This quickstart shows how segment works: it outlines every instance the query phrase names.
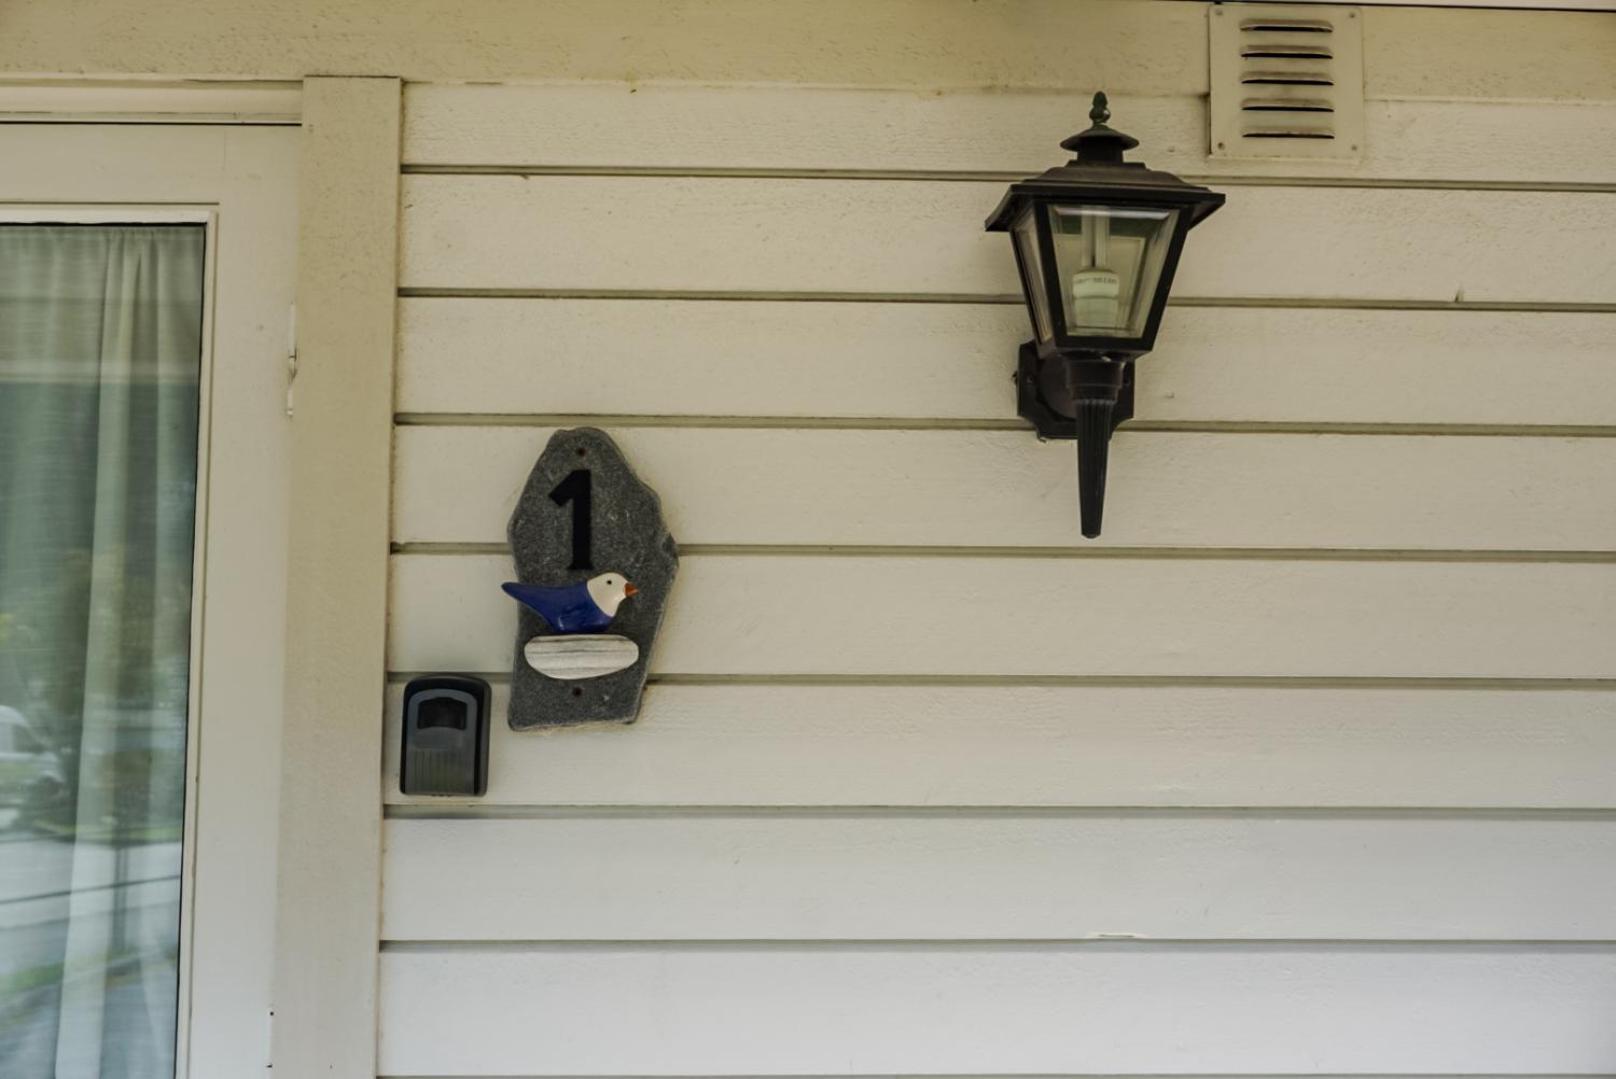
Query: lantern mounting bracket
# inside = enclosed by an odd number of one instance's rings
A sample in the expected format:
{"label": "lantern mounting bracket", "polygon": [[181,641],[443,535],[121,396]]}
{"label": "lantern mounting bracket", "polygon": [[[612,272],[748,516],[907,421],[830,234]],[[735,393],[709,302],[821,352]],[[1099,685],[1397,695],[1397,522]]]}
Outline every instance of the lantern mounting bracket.
{"label": "lantern mounting bracket", "polygon": [[[1030,422],[1041,440],[1073,440],[1079,437],[1076,407],[1065,388],[1064,374],[1060,360],[1047,361],[1040,357],[1034,342],[1028,341],[1020,346],[1016,377],[1018,415]],[[1112,414],[1111,431],[1134,416],[1135,364],[1129,359],[1124,361],[1123,382]]]}

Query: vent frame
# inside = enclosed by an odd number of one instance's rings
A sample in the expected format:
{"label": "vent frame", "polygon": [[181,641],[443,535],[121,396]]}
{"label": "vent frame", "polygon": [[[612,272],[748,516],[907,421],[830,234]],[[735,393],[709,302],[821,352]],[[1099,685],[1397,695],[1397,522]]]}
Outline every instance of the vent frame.
{"label": "vent frame", "polygon": [[1210,65],[1209,156],[1215,160],[1361,160],[1364,148],[1362,12],[1358,7],[1259,3],[1220,3],[1208,8]]}

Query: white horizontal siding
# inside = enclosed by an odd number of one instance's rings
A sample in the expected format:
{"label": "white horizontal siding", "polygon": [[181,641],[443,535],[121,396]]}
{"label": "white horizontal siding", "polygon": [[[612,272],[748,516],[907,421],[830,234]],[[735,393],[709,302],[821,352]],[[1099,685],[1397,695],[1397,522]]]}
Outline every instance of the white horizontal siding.
{"label": "white horizontal siding", "polygon": [[[508,688],[494,685],[488,794],[461,804],[486,806],[971,807],[1416,807],[1508,809],[1616,809],[1616,691],[1440,688],[1038,685],[719,685],[652,684],[635,726],[607,725],[544,736],[514,732],[504,723]],[[386,799],[441,807],[456,800],[401,796],[396,781],[401,684],[388,695]]]}
{"label": "white horizontal siding", "polygon": [[769,816],[494,820],[392,820],[387,825],[384,940],[690,940],[1073,939],[1109,936],[1178,939],[1616,940],[1616,819],[1578,820],[1190,817],[1172,815],[1024,817],[959,814],[918,817]]}
{"label": "white horizontal siding", "polygon": [[[1613,678],[1616,670],[1616,574],[1609,565],[1030,558],[703,555],[685,557],[650,664],[654,674],[1038,675],[1194,675],[1321,677]],[[393,558],[391,668],[505,671],[512,657],[516,606],[498,587],[512,572],[508,556],[405,555]]]}
{"label": "white horizontal siding", "polygon": [[[526,87],[419,84],[407,87],[403,158],[411,165],[484,167],[950,171],[955,172],[1040,172],[1059,159],[1058,141],[1085,124],[1086,102],[1076,93],[915,92],[874,89],[757,87],[733,94],[698,86],[552,85]],[[1359,179],[1610,184],[1612,180],[1604,139],[1616,119],[1616,103],[1557,104],[1540,101],[1495,102],[1372,100],[1365,103],[1366,139],[1360,161],[1233,161],[1208,157],[1205,89],[1195,96],[1113,96],[1114,124],[1142,140],[1136,156],[1155,168],[1201,176],[1290,176],[1314,174]]]}
{"label": "white horizontal siding", "polygon": [[[1003,182],[710,178],[416,175],[403,177],[400,284],[416,288],[452,287],[1003,295],[1020,291],[1007,240],[981,226],[1004,192]],[[1196,230],[1196,243],[1187,244],[1174,286],[1179,297],[1278,297],[1322,299],[1608,303],[1616,292],[1616,250],[1587,246],[1587,237],[1616,231],[1616,193],[1554,193],[1255,186],[1230,188],[1225,206]]]}
{"label": "white horizontal siding", "polygon": [[[1124,428],[1112,442],[1103,546],[1594,550],[1616,543],[1616,499],[1588,499],[1588,490],[1616,490],[1616,438],[1393,437],[1304,434],[1129,433]],[[661,493],[670,529],[685,544],[1036,546],[1083,545],[1075,516],[1076,456],[1071,441],[1041,443],[1021,431],[631,429],[609,430],[644,479]],[[401,427],[396,440],[395,541],[503,543],[506,526],[533,462],[554,430],[546,427]]]}
{"label": "white horizontal siding", "polygon": [[[407,413],[590,413],[817,418],[893,417],[1014,422],[1012,374],[1018,344],[1031,335],[1022,305],[417,297],[400,302],[398,409]],[[1156,349],[1138,369],[1136,416],[1139,421],[1616,425],[1616,314],[1522,312],[1168,307]]]}
{"label": "white horizontal siding", "polygon": [[1607,949],[1268,947],[1245,945],[1191,949],[1088,945],[913,947],[874,944],[848,947],[564,947],[386,952],[381,961],[381,1070],[392,1075],[931,1075],[1477,1073],[1602,1074],[1616,1055],[1610,1003],[1616,996],[1616,954]]}
{"label": "white horizontal siding", "polygon": [[[1040,445],[1015,423],[1010,372],[1026,327],[1006,241],[979,231],[1007,176],[1047,168],[1088,104],[1069,94],[680,86],[410,86],[406,113],[404,202],[390,669],[483,671],[496,677],[489,794],[481,799],[408,798],[396,790],[398,680],[389,694],[381,1068],[388,1075],[1590,1074],[1612,1070],[1616,809],[1616,579],[1609,561],[1616,455],[1616,259],[1589,239],[1616,226],[1608,102],[1450,100],[1517,86],[1495,16],[1440,21],[1445,60],[1414,71],[1440,28],[1420,11],[1366,13],[1368,140],[1357,163],[1227,163],[1206,158],[1202,52],[1114,107],[1151,164],[1226,183],[1230,204],[1192,237],[1159,348],[1139,369],[1137,430],[1115,439],[1105,540],[1076,540],[1071,445]],[[661,497],[684,556],[638,724],[534,735],[503,726],[515,621],[500,544],[513,498],[550,430],[583,422],[606,427]],[[1561,43],[1533,87],[1605,86],[1563,16],[1538,16],[1509,41]],[[1135,4],[1175,42],[1202,39],[1205,11]],[[1105,545],[1175,549],[1100,556]]]}

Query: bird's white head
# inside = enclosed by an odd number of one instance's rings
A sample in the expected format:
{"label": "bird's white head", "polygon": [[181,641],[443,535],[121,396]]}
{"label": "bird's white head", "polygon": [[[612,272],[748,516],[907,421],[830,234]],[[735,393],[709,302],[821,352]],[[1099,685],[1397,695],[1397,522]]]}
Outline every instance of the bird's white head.
{"label": "bird's white head", "polygon": [[627,598],[636,594],[637,588],[619,573],[609,572],[590,579],[586,586],[590,598],[601,611],[609,616],[615,616],[622,601]]}

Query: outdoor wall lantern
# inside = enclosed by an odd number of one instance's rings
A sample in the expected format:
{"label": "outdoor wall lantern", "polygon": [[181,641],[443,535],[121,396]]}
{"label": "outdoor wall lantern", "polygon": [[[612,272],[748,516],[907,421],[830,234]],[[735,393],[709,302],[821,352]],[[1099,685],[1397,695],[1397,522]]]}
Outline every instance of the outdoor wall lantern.
{"label": "outdoor wall lantern", "polygon": [[987,231],[1010,231],[1035,338],[1021,346],[1017,377],[1019,414],[1032,422],[1041,438],[1077,439],[1081,533],[1090,539],[1100,534],[1110,434],[1133,413],[1134,360],[1152,349],[1187,231],[1224,204],[1224,195],[1122,158],[1139,141],[1109,127],[1106,95],[1097,92],[1090,115],[1092,126],[1060,144],[1077,155],[1071,162],[1012,185],[986,224]]}

